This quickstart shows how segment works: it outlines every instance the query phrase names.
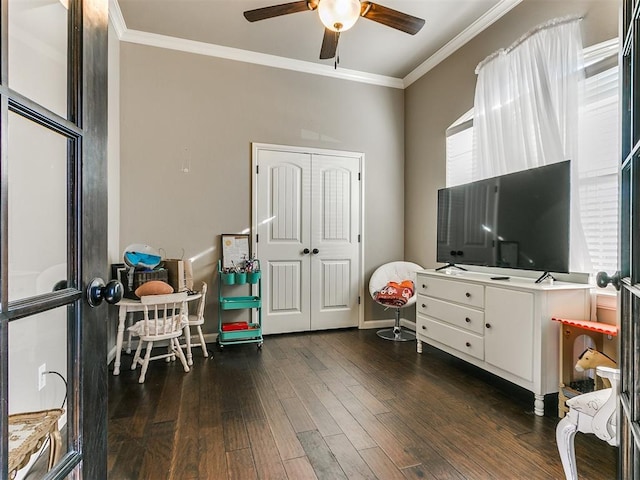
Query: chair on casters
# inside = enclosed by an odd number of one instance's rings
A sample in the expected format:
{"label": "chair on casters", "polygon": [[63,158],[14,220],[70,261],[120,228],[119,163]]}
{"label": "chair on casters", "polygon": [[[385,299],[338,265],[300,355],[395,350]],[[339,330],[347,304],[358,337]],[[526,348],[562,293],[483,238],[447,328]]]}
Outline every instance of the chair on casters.
{"label": "chair on casters", "polygon": [[[144,383],[149,361],[164,358],[168,361],[177,356],[183,365],[184,371],[188,372],[189,368],[178,339],[183,334],[183,329],[188,322],[187,317],[184,313],[187,309],[187,292],[161,295],[149,295],[140,297],[143,308],[143,319],[135,323],[129,330],[140,338],[132,364],[131,369],[135,370],[138,364],[142,365],[139,383]],[[151,357],[151,352],[154,342],[169,339],[169,347],[167,353],[162,354]],[[145,357],[141,358],[142,345],[147,342]]]}
{"label": "chair on casters", "polygon": [[[375,270],[371,277],[369,284],[369,289],[371,297],[378,303],[388,308],[391,307],[395,309],[395,320],[394,327],[380,330],[376,334],[382,338],[394,341],[410,341],[416,339],[415,334],[409,330],[403,329],[400,325],[400,310],[414,305],[416,301],[415,289],[416,275],[418,271],[424,269],[419,265],[411,262],[399,261],[383,264]],[[413,289],[412,294],[403,305],[392,305],[376,300],[376,293],[381,291],[390,282],[400,283],[407,280],[413,281]]]}
{"label": "chair on casters", "polygon": [[608,367],[598,366],[596,370],[597,375],[610,381],[611,387],[575,396],[565,402],[570,410],[558,424],[556,430],[556,440],[564,471],[567,480],[578,480],[575,456],[574,440],[576,431],[595,434],[597,437],[613,446],[618,446],[617,429],[618,386],[620,375],[619,370]]}
{"label": "chair on casters", "polygon": [[[188,323],[184,328],[185,344],[181,344],[181,347],[186,348],[186,354],[187,362],[190,367],[193,363],[192,354],[192,347],[201,347],[205,358],[209,357],[201,327],[204,323],[204,312],[207,289],[207,284],[203,282],[200,292],[201,296],[199,300],[196,314],[188,314]],[[191,332],[190,327],[196,327],[200,343],[191,343]]]}

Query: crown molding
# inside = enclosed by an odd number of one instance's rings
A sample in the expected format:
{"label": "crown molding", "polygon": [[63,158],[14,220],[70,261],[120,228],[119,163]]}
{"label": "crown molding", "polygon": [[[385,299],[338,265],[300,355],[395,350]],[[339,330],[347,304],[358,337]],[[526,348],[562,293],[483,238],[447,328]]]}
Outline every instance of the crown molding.
{"label": "crown molding", "polygon": [[404,88],[408,87],[460,48],[502,17],[516,6],[524,0],[501,0],[499,3],[435,53],[410,73],[403,79]]}
{"label": "crown molding", "polygon": [[109,19],[111,23],[114,28],[119,39],[121,39],[127,29],[126,24],[117,0],[109,0],[108,9],[109,7]]}
{"label": "crown molding", "polygon": [[162,35],[127,29],[120,38],[122,41],[197,54],[284,69],[306,73],[394,88],[404,89],[402,79],[345,69],[335,69],[331,66],[249,51]]}

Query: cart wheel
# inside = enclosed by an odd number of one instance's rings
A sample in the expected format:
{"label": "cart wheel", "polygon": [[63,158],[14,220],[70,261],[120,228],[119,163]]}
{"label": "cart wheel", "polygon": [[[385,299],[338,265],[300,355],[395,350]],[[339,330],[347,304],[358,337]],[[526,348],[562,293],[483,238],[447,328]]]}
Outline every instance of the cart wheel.
{"label": "cart wheel", "polygon": [[263,343],[261,342],[257,344],[257,348],[260,349],[262,349],[263,345]]}

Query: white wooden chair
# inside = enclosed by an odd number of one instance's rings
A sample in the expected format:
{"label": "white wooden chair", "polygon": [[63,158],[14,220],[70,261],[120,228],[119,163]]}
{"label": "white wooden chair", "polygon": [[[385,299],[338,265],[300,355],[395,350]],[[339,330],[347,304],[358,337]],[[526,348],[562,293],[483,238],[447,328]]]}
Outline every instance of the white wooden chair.
{"label": "white wooden chair", "polygon": [[576,465],[574,441],[576,431],[584,433],[592,433],[602,440],[614,446],[618,446],[617,425],[618,387],[620,375],[619,370],[608,367],[598,366],[596,370],[597,375],[610,381],[611,387],[575,396],[565,402],[570,410],[558,424],[556,430],[556,441],[565,474],[567,480],[578,480]]}
{"label": "white wooden chair", "polygon": [[[168,361],[177,356],[182,362],[185,372],[190,371],[178,339],[183,333],[183,329],[188,321],[184,312],[187,312],[187,292],[170,294],[141,296],[140,300],[143,306],[143,318],[128,329],[140,338],[132,364],[131,369],[135,370],[138,364],[142,365],[139,383],[144,383],[146,372],[150,361],[163,358]],[[169,347],[167,353],[151,357],[151,353],[154,342],[169,340]],[[141,350],[145,342],[147,343],[145,356],[141,359]]]}
{"label": "white wooden chair", "polygon": [[408,341],[416,339],[415,334],[407,329],[403,329],[400,325],[400,310],[414,305],[416,301],[415,285],[417,272],[423,269],[420,265],[410,262],[400,261],[396,261],[381,265],[375,270],[370,279],[369,284],[369,289],[372,299],[376,301],[375,293],[379,291],[387,285],[390,281],[399,283],[406,280],[410,280],[414,282],[414,290],[413,294],[403,306],[392,306],[376,302],[388,308],[394,308],[395,314],[395,322],[393,328],[382,329],[377,332],[377,335],[385,339],[395,341]]}
{"label": "white wooden chair", "polygon": [[[204,313],[207,289],[207,284],[203,282],[200,292],[201,296],[197,307],[196,314],[188,314],[188,323],[184,328],[185,344],[181,344],[181,348],[186,348],[187,363],[191,366],[193,364],[192,347],[201,347],[205,358],[209,357],[201,326],[204,324]],[[196,327],[199,339],[199,343],[191,343],[191,332],[190,327]]]}

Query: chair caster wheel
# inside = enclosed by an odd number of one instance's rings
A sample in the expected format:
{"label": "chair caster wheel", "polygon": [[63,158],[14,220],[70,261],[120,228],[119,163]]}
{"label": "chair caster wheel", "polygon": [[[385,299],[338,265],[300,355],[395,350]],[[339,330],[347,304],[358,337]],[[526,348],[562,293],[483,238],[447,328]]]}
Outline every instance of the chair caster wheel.
{"label": "chair caster wheel", "polygon": [[260,350],[262,349],[263,345],[263,343],[261,342],[257,344],[257,348]]}

